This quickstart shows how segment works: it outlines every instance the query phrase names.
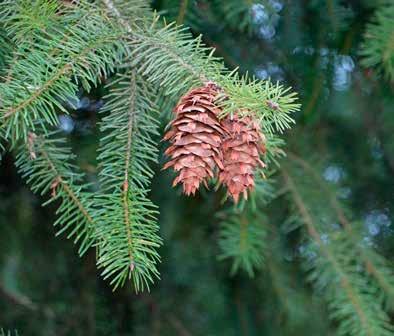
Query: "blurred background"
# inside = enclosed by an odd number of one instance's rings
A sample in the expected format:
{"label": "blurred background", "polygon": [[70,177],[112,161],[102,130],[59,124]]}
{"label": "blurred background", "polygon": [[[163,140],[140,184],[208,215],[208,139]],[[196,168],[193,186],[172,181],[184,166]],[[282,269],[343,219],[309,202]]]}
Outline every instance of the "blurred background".
{"label": "blurred background", "polygon": [[[300,194],[310,207],[316,209],[316,218],[323,221],[330,217],[333,209],[329,208],[326,193],[332,192],[346,210],[346,215],[361,226],[365,243],[374,246],[392,262],[394,253],[393,210],[394,189],[394,87],[387,70],[369,66],[363,59],[363,47],[367,25],[388,1],[288,0],[249,1],[245,0],[156,0],[151,5],[168,19],[190,27],[194,35],[203,34],[204,43],[217,49],[216,55],[222,57],[229,68],[239,67],[241,72],[249,72],[258,78],[278,81],[298,92],[303,109],[294,116],[297,126],[284,134],[286,157],[280,160],[281,168],[270,177],[270,186],[276,196],[260,209],[261,216],[252,220],[264,222],[269,229],[269,240],[275,242],[266,254],[264,267],[251,278],[243,271],[230,275],[231,261],[219,260],[218,227],[221,221],[222,195],[204,190],[192,199],[181,195],[179,188],[171,189],[172,173],[160,171],[158,165],[150,197],[160,208],[160,223],[164,246],[159,250],[162,256],[161,279],[151,289],[151,293],[135,294],[130,284],[114,292],[100,277],[95,265],[95,254],[93,250],[82,259],[78,258],[75,246],[63,236],[55,238],[55,206],[41,207],[46,198],[33,195],[16,172],[11,152],[3,156],[0,168],[0,327],[18,331],[20,335],[98,335],[229,335],[331,335],[336,325],[327,320],[326,306],[305,280],[306,275],[299,260],[303,252],[297,231],[290,232],[291,202],[286,197],[281,172],[292,175]],[[81,90],[79,102],[70,102],[70,115],[60,116],[62,130],[71,139],[80,165],[94,178],[98,130],[96,124],[99,110],[103,105],[104,88],[99,88],[88,95]],[[315,176],[320,178],[329,188],[322,189]],[[167,121],[163,120],[162,132]]]}

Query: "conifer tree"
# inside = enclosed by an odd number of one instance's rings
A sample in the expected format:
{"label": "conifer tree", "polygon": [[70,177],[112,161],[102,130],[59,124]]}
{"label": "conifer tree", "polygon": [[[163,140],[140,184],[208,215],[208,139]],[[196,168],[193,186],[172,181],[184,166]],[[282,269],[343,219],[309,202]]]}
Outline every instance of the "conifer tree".
{"label": "conifer tree", "polygon": [[[155,1],[152,5],[162,10],[159,16],[145,0],[2,0],[0,4],[0,106],[2,154],[13,157],[19,174],[30,188],[57,215],[54,224],[56,234],[73,240],[81,257],[95,252],[95,263],[102,277],[113,290],[122,291],[122,287],[132,286],[135,292],[154,291],[136,297],[154,307],[159,295],[155,290],[156,285],[173,291],[175,286],[166,279],[160,280],[161,272],[172,273],[182,291],[193,283],[209,283],[202,306],[215,296],[217,312],[226,311],[227,289],[220,285],[229,273],[237,283],[256,284],[256,291],[281,312],[286,322],[276,321],[273,327],[264,326],[267,335],[300,335],[315,328],[322,334],[380,336],[393,335],[394,273],[387,252],[366,235],[364,223],[347,200],[346,185],[329,182],[342,171],[331,166],[326,143],[339,142],[325,132],[316,111],[324,95],[326,62],[333,62],[333,88],[343,85],[351,66],[345,55],[358,26],[352,24],[353,8],[338,1],[314,1],[304,5],[286,3],[286,16],[294,20],[287,44],[294,43],[301,25],[300,12],[321,18],[326,30],[319,36],[330,45],[345,36],[342,55],[322,49],[285,49],[288,54],[317,57],[306,72],[315,74],[312,82],[300,87],[301,78],[289,79],[298,89],[305,104],[302,108],[296,92],[288,85],[266,76],[249,74],[247,65],[236,69],[237,60],[224,51],[210,48],[216,43],[200,33],[220,22],[214,31],[231,31],[243,41],[259,36],[268,40],[273,38],[283,3],[269,0],[253,4],[249,1]],[[392,85],[394,67],[393,28],[394,6],[378,3],[356,53],[365,69],[365,77]],[[78,109],[82,94],[91,95],[99,91],[104,103],[94,121],[97,138],[93,158],[88,165],[81,156],[81,149],[62,130],[62,120]],[[171,201],[194,206],[203,218],[214,218],[212,226],[191,227],[183,245],[174,241],[163,223],[170,223]],[[239,316],[243,335],[260,333],[245,329],[246,320],[269,321],[274,310],[263,316],[254,316],[244,305],[250,293],[244,290],[235,290],[235,299]],[[369,130],[392,142],[390,105],[393,101],[391,92],[385,96],[381,118],[388,121],[381,130]],[[164,316],[179,334],[190,334],[174,315],[179,307]],[[217,324],[211,334],[237,335],[236,329]],[[390,144],[378,151],[386,157],[388,169],[394,170]],[[136,312],[134,320],[141,322],[141,333],[149,333],[143,323],[145,317]],[[161,266],[163,251],[176,263]],[[178,216],[187,216],[188,207],[178,207]],[[271,50],[273,54],[284,60],[291,56]],[[308,308],[317,317],[315,322],[308,318]],[[193,292],[183,294],[194,303]],[[224,267],[226,276],[214,277]],[[207,263],[213,254],[217,260],[212,265]],[[176,173],[158,171],[171,167]],[[170,299],[161,309],[169,311]],[[167,194],[163,196],[157,185],[161,185]],[[335,146],[336,154],[346,156]],[[43,315],[51,316],[44,308]],[[206,232],[213,233],[208,240]],[[195,334],[207,333],[202,329]]]}

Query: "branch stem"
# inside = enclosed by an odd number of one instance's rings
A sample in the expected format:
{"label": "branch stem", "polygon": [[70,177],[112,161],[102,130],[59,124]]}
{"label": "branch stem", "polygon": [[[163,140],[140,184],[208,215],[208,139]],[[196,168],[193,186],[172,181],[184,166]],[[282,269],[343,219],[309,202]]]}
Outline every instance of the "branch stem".
{"label": "branch stem", "polygon": [[127,142],[125,150],[124,176],[123,187],[123,198],[124,220],[126,231],[128,243],[128,250],[131,266],[132,267],[134,266],[133,261],[132,249],[133,245],[132,240],[132,234],[130,226],[129,209],[129,174],[131,154],[132,139],[133,127],[135,121],[135,117],[136,83],[136,75],[134,70],[131,74],[130,87],[131,94],[129,107],[128,112],[127,135]]}
{"label": "branch stem", "polygon": [[75,203],[78,208],[91,225],[95,224],[94,223],[93,218],[91,217],[86,209],[78,198],[75,194],[72,189],[69,185],[68,182],[65,181],[53,162],[48,154],[45,150],[42,145],[41,145],[39,149],[43,157],[44,157],[48,164],[51,170],[54,172],[55,176],[54,180],[57,180],[62,187],[69,196],[71,200]]}
{"label": "branch stem", "polygon": [[185,17],[188,5],[188,0],[182,0],[178,15],[178,16],[176,21],[178,25],[179,25],[183,24]]}

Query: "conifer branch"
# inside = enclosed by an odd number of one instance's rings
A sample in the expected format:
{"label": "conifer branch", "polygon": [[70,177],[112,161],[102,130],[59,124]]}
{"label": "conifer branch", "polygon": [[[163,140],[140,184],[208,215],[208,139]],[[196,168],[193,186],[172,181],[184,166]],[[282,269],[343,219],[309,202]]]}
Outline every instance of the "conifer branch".
{"label": "conifer branch", "polygon": [[383,5],[378,9],[374,17],[373,22],[368,25],[365,35],[365,39],[360,53],[363,57],[362,64],[366,67],[376,67],[383,72],[386,77],[391,80],[394,80],[394,5],[392,4]]}
{"label": "conifer branch", "polygon": [[[357,268],[349,258],[342,259],[341,255],[350,248],[348,240],[346,236],[337,235],[334,250],[333,242],[324,242],[319,232],[316,228],[313,220],[292,179],[286,170],[282,168],[282,173],[284,180],[292,195],[292,197],[310,236],[316,245],[323,259],[321,261],[319,256],[315,257],[314,269],[310,277],[325,290],[327,295],[327,299],[330,300],[331,316],[339,321],[339,331],[341,334],[362,335],[370,336],[377,335],[391,335],[393,330],[389,323],[389,318],[377,302],[373,302],[375,293],[373,288],[369,287],[365,280]],[[343,289],[347,302],[351,304],[351,308],[345,310],[343,307],[347,304],[338,289],[334,287],[337,283]],[[327,266],[327,260],[334,273],[333,275],[329,269],[325,269]],[[329,275],[328,279],[324,278]],[[313,260],[308,260],[309,263]]]}
{"label": "conifer branch", "polygon": [[354,240],[355,247],[358,251],[365,265],[367,272],[373,277],[374,277],[378,284],[388,297],[390,307],[394,305],[394,276],[389,267],[385,265],[386,263],[382,257],[378,257],[374,251],[364,245],[360,245],[360,242],[356,241],[358,237],[355,233],[354,230],[345,213],[335,196],[327,185],[327,184],[322,181],[321,177],[311,165],[300,157],[290,152],[289,151],[288,156],[300,165],[311,174],[314,179],[326,194],[333,210],[334,210],[340,223],[348,235],[350,239]]}
{"label": "conifer branch", "polygon": [[266,257],[265,256],[268,244],[267,239],[268,235],[267,220],[262,209],[267,204],[271,201],[274,193],[274,189],[271,182],[263,178],[259,178],[257,172],[255,187],[248,200],[242,200],[238,206],[231,206],[228,210],[218,213],[218,218],[221,220],[219,234],[219,246],[221,251],[218,257],[221,260],[231,259],[232,263],[231,269],[231,273],[234,274],[243,269],[252,278],[255,272],[261,269],[265,266]]}
{"label": "conifer branch", "polygon": [[40,146],[39,151],[46,161],[48,165],[52,171],[54,175],[54,181],[51,186],[52,192],[52,197],[56,197],[56,189],[59,185],[64,189],[66,193],[85,218],[89,225],[93,227],[94,223],[92,218],[79,199],[68,183],[63,178],[56,167],[51,159],[48,154],[42,146]]}
{"label": "conifer branch", "polygon": [[80,241],[79,254],[84,254],[89,247],[93,244],[93,232],[95,228],[95,224],[92,216],[93,210],[92,195],[85,191],[89,186],[85,184],[81,184],[83,175],[74,173],[75,167],[68,162],[72,156],[68,148],[64,148],[64,140],[59,138],[50,139],[41,135],[39,137],[34,133],[29,133],[27,142],[19,148],[16,164],[21,174],[31,186],[32,191],[38,192],[42,195],[51,192],[51,197],[44,205],[60,200],[60,204],[57,211],[59,216],[54,225],[61,225],[58,234],[69,231],[67,238],[74,238],[74,244]]}
{"label": "conifer branch", "polygon": [[[60,80],[65,76],[70,75],[76,65],[80,62],[85,63],[86,56],[91,52],[95,50],[99,47],[108,43],[114,42],[118,37],[112,36],[110,37],[104,37],[95,41],[93,44],[86,47],[69,62],[60,66],[52,76],[45,81],[42,85],[23,100],[13,106],[4,109],[3,114],[3,125],[8,128],[8,132],[10,132],[11,125],[15,122],[19,122],[19,120],[7,121],[12,117],[19,119],[32,118],[26,116],[29,112],[29,106],[34,104],[40,98],[44,101],[47,94],[51,95],[51,90],[55,91],[56,89],[55,84],[69,85],[69,88],[76,92],[76,87],[72,88],[72,84],[65,81],[61,84]],[[56,119],[55,113],[47,115],[43,114],[42,117],[50,124],[54,124]],[[26,135],[27,127],[31,126],[35,119],[31,119],[26,125],[21,125],[23,134],[22,137]],[[24,116],[17,118],[19,112],[24,113]],[[56,102],[56,105],[60,106]]]}
{"label": "conifer branch", "polygon": [[344,288],[344,289],[353,305],[358,316],[363,329],[367,331],[367,336],[373,336],[373,334],[369,327],[369,325],[366,316],[361,308],[361,304],[359,300],[357,295],[353,289],[351,283],[342,270],[336,259],[332,255],[329,250],[325,245],[320,236],[318,232],[314,227],[313,220],[310,215],[299,194],[296,187],[288,174],[282,169],[282,174],[289,189],[293,196],[294,201],[307,227],[308,232],[314,241],[318,244],[319,248],[325,256],[331,263],[334,268],[338,273],[341,277],[341,284]]}
{"label": "conifer branch", "polygon": [[129,66],[138,66],[142,75],[147,77],[148,81],[159,83],[167,95],[173,95],[177,97],[191,87],[210,81],[217,83],[222,88],[227,99],[223,100],[223,117],[236,111],[241,111],[245,115],[250,115],[259,119],[267,132],[283,131],[295,122],[290,115],[301,107],[296,102],[297,98],[294,93],[289,93],[290,88],[285,88],[278,84],[273,84],[268,81],[261,81],[245,76],[241,77],[234,71],[229,73],[219,58],[213,56],[215,50],[202,45],[201,36],[193,40],[188,32],[171,24],[162,28],[158,17],[155,17],[152,24],[148,27],[144,27],[139,31],[135,32],[130,41],[133,62]]}
{"label": "conifer branch", "polygon": [[288,128],[294,123],[291,114],[299,109],[300,105],[296,103],[297,98],[295,93],[289,92],[291,88],[286,88],[278,84],[273,84],[269,81],[262,81],[246,76],[239,76],[235,71],[229,72],[220,60],[213,56],[214,50],[203,46],[200,37],[192,39],[189,33],[173,25],[168,25],[161,29],[157,17],[151,26],[143,28],[135,34],[130,42],[133,60],[130,65],[138,67],[142,75],[146,77],[148,81],[159,84],[166,95],[178,97],[191,87],[198,86],[203,82],[212,81],[218,84],[224,90],[222,104],[223,111],[222,118],[237,111],[243,115],[248,115],[261,121],[261,125],[267,133],[281,132]]}
{"label": "conifer branch", "polygon": [[153,172],[147,163],[156,162],[157,156],[156,142],[151,138],[157,134],[157,122],[154,115],[153,98],[150,94],[150,89],[134,70],[124,75],[120,75],[111,85],[111,89],[106,107],[103,112],[107,114],[101,124],[101,129],[104,134],[102,139],[98,158],[101,168],[99,175],[102,189],[104,194],[97,197],[96,201],[101,211],[100,222],[97,237],[99,251],[98,266],[104,268],[102,273],[105,278],[112,277],[111,282],[115,288],[124,284],[127,278],[132,278],[137,291],[148,288],[154,277],[158,277],[156,264],[160,259],[156,249],[162,243],[157,233],[158,227],[156,221],[157,212],[154,206],[146,197]]}
{"label": "conifer branch", "polygon": [[219,246],[222,252],[219,256],[219,260],[228,259],[232,259],[231,273],[234,274],[240,269],[245,270],[249,276],[253,276],[255,270],[261,268],[264,263],[264,253],[266,246],[266,239],[267,233],[264,224],[264,218],[257,212],[253,211],[247,206],[243,211],[236,209],[231,209],[226,213],[220,214],[223,218],[221,225],[219,236]]}
{"label": "conifer branch", "polygon": [[[220,59],[214,56],[214,49],[203,46],[201,35],[194,40],[187,29],[177,27],[175,23],[163,26],[158,16],[154,16],[151,22],[149,21],[134,30],[130,35],[129,42],[131,53],[130,57],[131,61],[129,67],[138,67],[139,73],[152,83],[158,84],[165,94],[175,99],[191,88],[211,81],[216,83],[223,88],[226,99],[223,99],[223,117],[236,111],[241,111],[245,115],[250,115],[259,119],[266,132],[273,133],[277,131],[282,132],[295,122],[290,115],[299,109],[300,105],[296,103],[297,98],[295,93],[289,93],[290,89],[267,81],[260,81],[246,76],[240,77],[235,71],[229,72],[225,67]],[[108,9],[113,11],[115,15],[128,30],[130,27],[114,5],[113,1],[105,1]]]}
{"label": "conifer branch", "polygon": [[[64,200],[59,209],[62,216],[60,222],[77,240],[84,235],[83,251],[95,240],[98,250],[98,266],[103,268],[102,274],[116,287],[124,284],[127,278],[133,279],[135,288],[141,290],[158,277],[157,264],[160,258],[156,250],[161,244],[156,221],[157,209],[147,198],[153,171],[148,164],[157,160],[157,120],[153,103],[158,92],[174,100],[191,87],[212,81],[223,87],[225,102],[223,106],[226,114],[242,110],[258,118],[268,133],[285,130],[293,121],[289,114],[299,108],[294,95],[281,86],[237,75],[228,71],[220,60],[213,56],[213,49],[204,46],[200,37],[195,39],[184,29],[161,22],[157,16],[150,14],[141,19],[136,13],[146,11],[142,0],[131,0],[137,11],[126,8],[130,1],[114,0],[103,0],[105,11],[84,0],[65,9],[55,1],[49,0],[48,7],[35,5],[34,11],[29,11],[25,1],[17,1],[7,19],[7,31],[21,46],[19,51],[22,55],[12,66],[12,75],[7,83],[0,84],[2,122],[1,129],[14,146],[20,138],[29,141],[29,133],[38,128],[45,134],[49,125],[57,125],[57,112],[66,112],[64,103],[75,98],[80,85],[88,91],[103,77],[107,78],[119,66],[131,59],[127,67],[134,69],[131,74],[121,75],[114,81],[104,113],[108,114],[101,123],[102,136],[98,158],[100,169],[100,191],[97,195],[94,206],[87,201],[81,189],[63,176],[66,172],[58,161],[52,167],[48,160],[56,156],[55,149],[48,156],[40,152],[40,160],[21,159],[21,170],[32,175],[33,189],[51,191],[55,196],[60,192]],[[261,243],[264,232],[255,221],[241,228],[238,247],[242,249],[236,260],[242,260],[249,273],[262,262]],[[50,167],[42,180],[38,171]],[[24,42],[23,38],[30,29],[33,36]],[[25,22],[25,15],[30,15],[32,20]],[[269,139],[276,139],[272,134],[268,134]],[[249,246],[245,243],[246,231]],[[68,216],[71,212],[77,219]]]}
{"label": "conifer branch", "polygon": [[[78,87],[72,79],[77,78],[87,90],[98,82],[101,75],[106,76],[121,59],[123,47],[119,40],[123,33],[97,12],[93,15],[91,6],[84,7],[81,3],[77,17],[71,12],[66,12],[58,19],[55,12],[56,19],[71,22],[60,29],[51,29],[40,31],[34,30],[34,39],[26,43],[22,43],[21,50],[24,56],[15,63],[11,71],[15,74],[13,79],[0,85],[0,95],[2,102],[0,109],[2,116],[2,127],[7,138],[11,138],[13,142],[21,138],[25,139],[29,130],[33,130],[38,119],[44,131],[46,124],[53,125],[57,123],[56,110],[67,112],[61,103],[76,96]],[[20,24],[18,20],[23,20],[16,15],[9,28],[11,32],[18,29]],[[32,74],[28,73],[31,66],[36,70]],[[90,12],[88,21],[82,19]],[[30,50],[30,53],[26,53],[25,49]]]}

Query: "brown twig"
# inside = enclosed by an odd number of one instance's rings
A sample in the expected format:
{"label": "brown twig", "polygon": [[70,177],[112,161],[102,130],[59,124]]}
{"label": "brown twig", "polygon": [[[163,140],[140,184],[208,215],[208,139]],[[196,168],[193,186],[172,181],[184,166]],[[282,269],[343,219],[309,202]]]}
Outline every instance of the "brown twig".
{"label": "brown twig", "polygon": [[178,25],[179,25],[183,24],[187,9],[188,5],[188,0],[182,0],[182,2],[179,11],[178,16],[176,21]]}

